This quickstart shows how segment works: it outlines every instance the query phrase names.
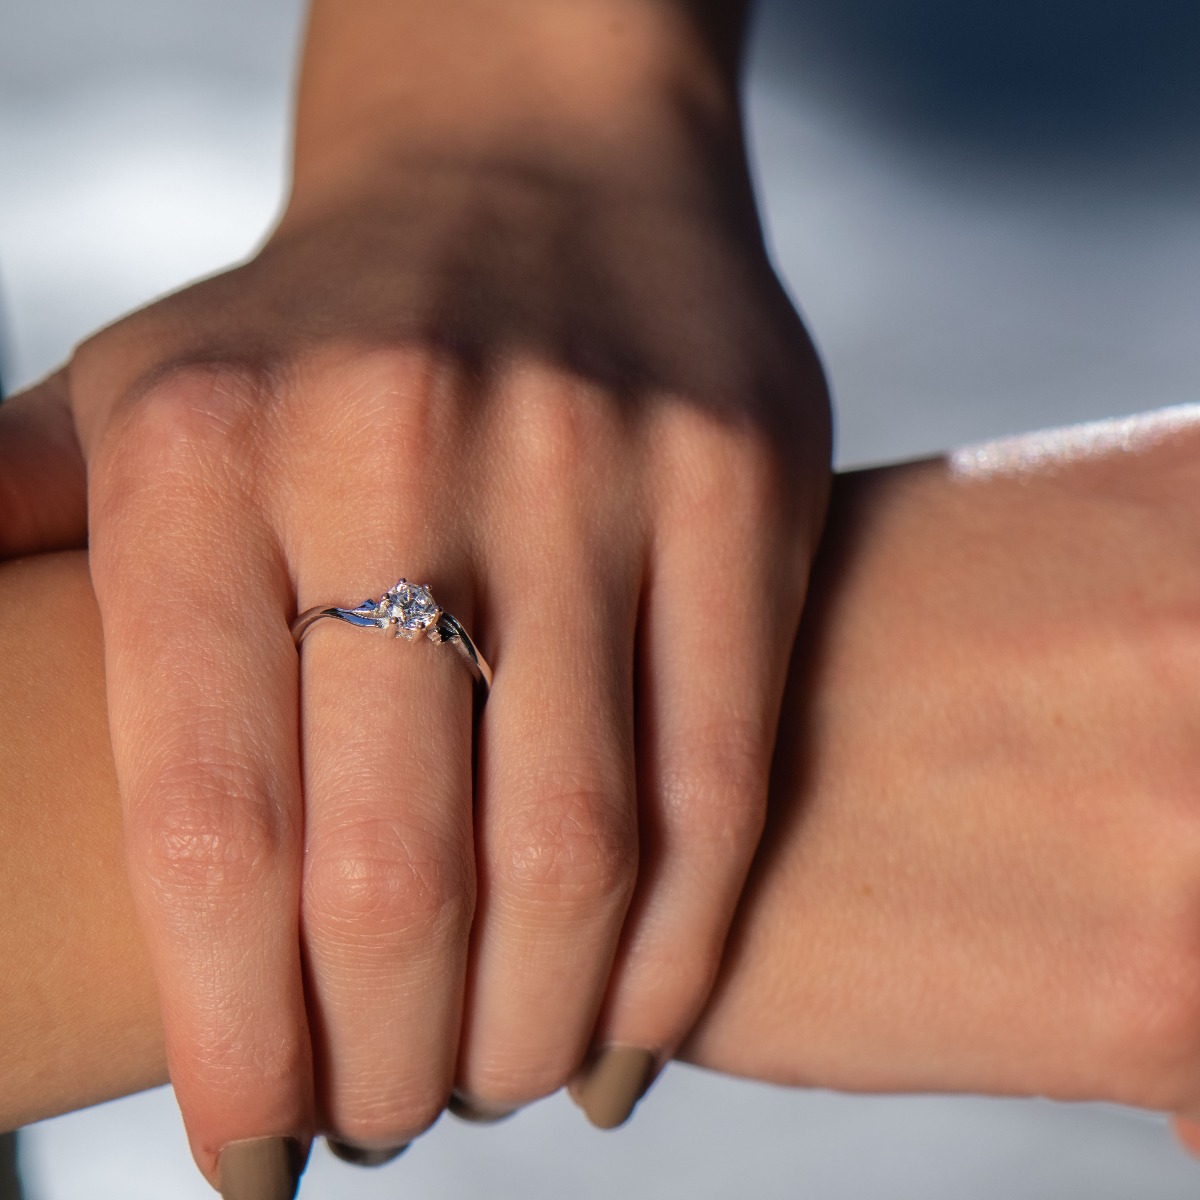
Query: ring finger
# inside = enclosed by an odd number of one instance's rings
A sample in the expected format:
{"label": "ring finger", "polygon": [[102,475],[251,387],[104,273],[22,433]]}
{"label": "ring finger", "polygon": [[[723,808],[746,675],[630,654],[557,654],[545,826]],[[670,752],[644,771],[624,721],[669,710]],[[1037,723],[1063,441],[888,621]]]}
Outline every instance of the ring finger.
{"label": "ring finger", "polygon": [[[401,1146],[436,1119],[450,1091],[456,1054],[474,890],[471,818],[471,677],[450,646],[396,639],[380,631],[321,621],[304,640],[302,662],[302,738],[307,806],[302,922],[319,1094],[326,1126],[345,1142],[367,1151]],[[400,560],[375,553],[358,560],[379,563],[373,595],[379,595]],[[331,574],[307,588],[306,603],[328,603],[338,595]]]}

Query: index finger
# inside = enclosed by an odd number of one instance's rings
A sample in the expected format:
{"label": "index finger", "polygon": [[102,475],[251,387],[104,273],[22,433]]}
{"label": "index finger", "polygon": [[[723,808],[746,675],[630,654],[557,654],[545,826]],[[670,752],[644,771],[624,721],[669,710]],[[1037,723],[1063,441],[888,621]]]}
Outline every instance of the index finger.
{"label": "index finger", "polygon": [[297,1154],[313,1126],[311,1051],[304,1003],[298,930],[302,832],[298,745],[298,661],[287,624],[291,587],[269,528],[237,488],[221,486],[214,445],[177,417],[158,416],[129,467],[100,471],[91,566],[104,625],[108,699],[131,886],[158,983],[170,1071],[197,1162],[211,1180],[220,1174],[228,1197],[236,1174],[265,1170],[298,1177]]}

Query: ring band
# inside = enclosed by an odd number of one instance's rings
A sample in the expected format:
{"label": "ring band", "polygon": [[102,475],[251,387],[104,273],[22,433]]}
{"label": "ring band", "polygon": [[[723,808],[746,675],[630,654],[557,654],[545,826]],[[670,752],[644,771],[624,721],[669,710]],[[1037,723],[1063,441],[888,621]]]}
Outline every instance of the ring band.
{"label": "ring band", "polygon": [[402,578],[377,601],[369,598],[355,609],[316,606],[299,614],[289,626],[297,647],[314,624],[322,618],[333,618],[361,628],[376,628],[407,640],[416,640],[423,636],[435,644],[448,644],[454,647],[466,662],[485,695],[490,691],[493,675],[490,667],[460,622],[436,603],[428,585],[415,585]]}

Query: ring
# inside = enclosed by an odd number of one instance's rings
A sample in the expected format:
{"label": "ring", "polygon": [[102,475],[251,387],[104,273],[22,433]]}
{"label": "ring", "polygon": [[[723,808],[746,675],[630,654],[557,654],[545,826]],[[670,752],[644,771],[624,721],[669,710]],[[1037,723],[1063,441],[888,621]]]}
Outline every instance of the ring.
{"label": "ring", "polygon": [[491,669],[460,622],[437,604],[428,585],[412,584],[402,578],[377,601],[369,598],[356,608],[313,607],[298,615],[289,626],[297,647],[311,627],[322,618],[333,618],[361,628],[376,628],[407,640],[416,640],[424,636],[436,645],[448,644],[454,647],[467,663],[485,695],[490,690],[493,676]]}

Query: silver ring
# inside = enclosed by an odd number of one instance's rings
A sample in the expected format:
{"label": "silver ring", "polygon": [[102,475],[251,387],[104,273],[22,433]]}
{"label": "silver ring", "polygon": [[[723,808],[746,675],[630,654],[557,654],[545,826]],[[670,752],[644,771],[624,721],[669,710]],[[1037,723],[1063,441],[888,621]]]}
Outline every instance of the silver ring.
{"label": "silver ring", "polygon": [[428,585],[417,585],[401,579],[377,601],[369,598],[356,608],[314,607],[299,614],[292,622],[290,628],[297,647],[314,624],[322,618],[333,618],[361,628],[376,628],[395,637],[414,641],[424,636],[435,644],[448,644],[454,647],[467,663],[485,695],[490,691],[493,675],[490,667],[460,622],[436,603]]}

